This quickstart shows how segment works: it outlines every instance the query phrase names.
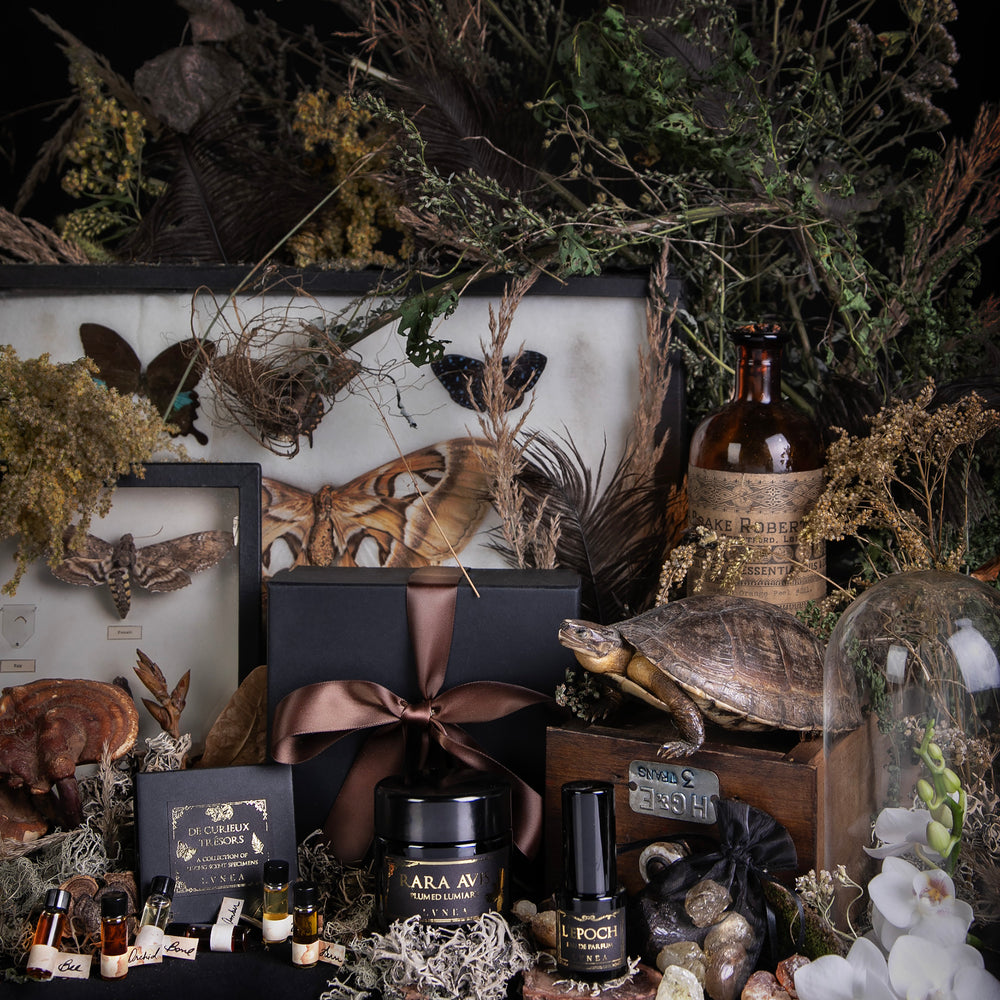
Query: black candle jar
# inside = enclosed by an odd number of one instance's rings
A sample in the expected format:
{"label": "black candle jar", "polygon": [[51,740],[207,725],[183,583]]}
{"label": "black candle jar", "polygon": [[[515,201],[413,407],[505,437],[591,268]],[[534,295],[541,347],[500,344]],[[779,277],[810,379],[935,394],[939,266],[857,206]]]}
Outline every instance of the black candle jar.
{"label": "black candle jar", "polygon": [[417,915],[428,924],[455,925],[470,921],[491,910],[503,911],[508,882],[511,844],[510,785],[488,774],[466,773],[437,780],[388,777],[375,787],[375,855],[377,916],[382,926]]}

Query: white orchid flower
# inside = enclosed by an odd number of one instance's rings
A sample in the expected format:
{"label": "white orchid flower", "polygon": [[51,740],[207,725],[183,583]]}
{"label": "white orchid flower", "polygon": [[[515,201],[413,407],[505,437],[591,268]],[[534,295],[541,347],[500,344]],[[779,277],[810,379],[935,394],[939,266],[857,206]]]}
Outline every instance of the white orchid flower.
{"label": "white orchid flower", "polygon": [[889,984],[887,962],[881,951],[873,942],[865,938],[858,938],[853,944],[846,958],[835,955],[823,956],[798,969],[794,976],[794,988],[800,1000],[900,1000]]}
{"label": "white orchid flower", "polygon": [[889,980],[896,993],[907,1000],[1000,1000],[1000,981],[985,970],[982,955],[975,949],[965,944],[947,946],[923,937],[904,935],[896,940],[889,954],[888,963]]}
{"label": "white orchid flower", "polygon": [[873,924],[885,949],[889,950],[901,935],[908,934],[930,939],[946,946],[961,944],[965,939],[973,918],[972,906],[956,898],[953,880],[941,868],[922,871],[903,859],[891,856],[883,859],[882,871],[870,881],[868,887],[873,906]]}
{"label": "white orchid flower", "polygon": [[881,810],[875,822],[874,829],[875,837],[881,842],[881,846],[874,848],[864,847],[865,852],[872,857],[880,859],[912,852],[919,846],[929,860],[939,861],[942,856],[927,845],[926,838],[927,825],[931,819],[930,810],[895,807],[888,807]]}

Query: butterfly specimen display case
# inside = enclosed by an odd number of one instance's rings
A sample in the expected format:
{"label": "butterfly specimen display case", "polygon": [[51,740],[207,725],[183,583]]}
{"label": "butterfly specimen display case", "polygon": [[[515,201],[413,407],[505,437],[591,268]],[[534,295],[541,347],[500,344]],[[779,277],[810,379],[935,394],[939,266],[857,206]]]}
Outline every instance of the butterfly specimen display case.
{"label": "butterfly specimen display case", "polygon": [[[188,460],[152,467],[140,489],[119,491],[108,520],[93,523],[85,550],[54,574],[40,561],[4,607],[37,606],[35,635],[28,644],[5,650],[3,681],[20,684],[43,676],[131,676],[137,648],[159,665],[170,683],[192,668],[184,725],[198,743],[240,678],[265,658],[259,644],[258,585],[285,569],[308,566],[404,568],[442,562],[497,570],[508,565],[491,544],[499,518],[487,501],[477,401],[503,285],[485,285],[435,326],[447,353],[435,364],[418,367],[406,359],[404,340],[393,323],[360,342],[345,356],[354,378],[317,404],[286,385],[262,416],[241,410],[230,390],[241,344],[249,336],[275,350],[280,343],[301,347],[335,324],[364,284],[364,275],[312,275],[249,289],[231,301],[227,293],[246,276],[241,268],[11,267],[3,268],[0,308],[5,340],[24,358],[47,354],[57,363],[89,357],[101,382],[148,398],[169,415]],[[504,352],[510,420],[573,444],[583,468],[612,467],[623,449],[638,391],[638,355],[645,336],[645,279],[618,278],[565,284],[542,279],[520,303]],[[233,494],[201,489],[226,470],[259,469],[259,516],[240,515],[239,545],[227,555],[238,506]],[[114,551],[131,534],[137,560],[128,593],[115,586]],[[191,584],[166,592],[151,576],[161,562],[189,575]],[[153,645],[160,620],[171,635],[165,649]],[[204,565],[179,566],[196,551]],[[255,490],[240,483],[240,506]],[[155,730],[143,711],[144,731]]]}

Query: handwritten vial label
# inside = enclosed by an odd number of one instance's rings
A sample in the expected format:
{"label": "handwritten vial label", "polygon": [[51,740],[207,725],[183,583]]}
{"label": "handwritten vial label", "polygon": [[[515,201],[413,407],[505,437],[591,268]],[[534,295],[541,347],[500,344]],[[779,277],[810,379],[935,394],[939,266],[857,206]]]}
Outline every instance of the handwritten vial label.
{"label": "handwritten vial label", "polygon": [[164,935],[163,929],[151,924],[147,924],[139,928],[133,948],[133,955],[128,964],[133,965],[156,964],[162,962],[162,946]]}
{"label": "handwritten vial label", "polygon": [[263,940],[267,943],[282,943],[292,934],[293,919],[290,914],[277,918],[265,914],[262,923],[262,930]]}
{"label": "handwritten vial label", "polygon": [[321,942],[318,940],[303,944],[292,941],[292,958],[293,964],[300,966],[311,966],[316,964],[319,959]]}
{"label": "handwritten vial label", "polygon": [[196,960],[199,941],[195,938],[179,936],[164,935],[162,952],[164,957],[177,958],[187,960]]}
{"label": "handwritten vial label", "polygon": [[128,951],[120,955],[113,955],[101,954],[100,959],[100,973],[103,978],[108,979],[116,979],[124,977],[128,971],[129,959],[129,953]]}
{"label": "handwritten vial label", "polygon": [[53,976],[58,978],[81,979],[89,978],[93,956],[59,952],[56,958],[56,962],[53,972]]}
{"label": "handwritten vial label", "polygon": [[227,925],[231,927],[236,925],[239,921],[241,917],[244,905],[244,900],[238,898],[224,897],[220,906],[216,923]]}
{"label": "handwritten vial label", "polygon": [[346,948],[344,945],[326,941],[320,941],[319,961],[339,967],[343,965],[346,960]]}
{"label": "handwritten vial label", "polygon": [[59,953],[55,947],[43,944],[34,944],[29,951],[27,969],[36,970],[53,974]]}
{"label": "handwritten vial label", "polygon": [[625,911],[623,907],[606,914],[594,915],[568,913],[561,910],[557,911],[557,943],[556,959],[560,967],[579,972],[594,973],[616,970],[624,964],[626,951],[625,940]]}

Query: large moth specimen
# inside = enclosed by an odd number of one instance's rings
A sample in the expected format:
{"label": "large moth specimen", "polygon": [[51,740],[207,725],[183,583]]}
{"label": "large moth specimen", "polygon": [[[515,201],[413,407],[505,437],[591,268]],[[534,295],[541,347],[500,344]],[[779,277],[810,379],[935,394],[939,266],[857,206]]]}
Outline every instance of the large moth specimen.
{"label": "large moth specimen", "polygon": [[480,456],[487,443],[470,437],[448,440],[413,452],[370,471],[340,487],[326,484],[314,493],[267,477],[262,480],[262,558],[265,569],[270,567],[273,545],[282,540],[288,547],[296,565],[333,566],[374,565],[404,567],[431,565],[444,561],[467,544],[477,530],[489,507],[489,479]]}
{"label": "large moth specimen", "polygon": [[166,592],[178,590],[192,583],[190,574],[207,570],[221,561],[234,547],[232,533],[214,530],[196,532],[166,541],[138,547],[132,534],[126,533],[113,543],[91,534],[85,534],[82,539],[75,539],[76,527],[69,527],[64,535],[65,557],[50,570],[58,579],[71,584],[94,587],[106,584],[109,588],[119,617],[125,619],[131,608],[131,588],[134,583],[151,592]]}

